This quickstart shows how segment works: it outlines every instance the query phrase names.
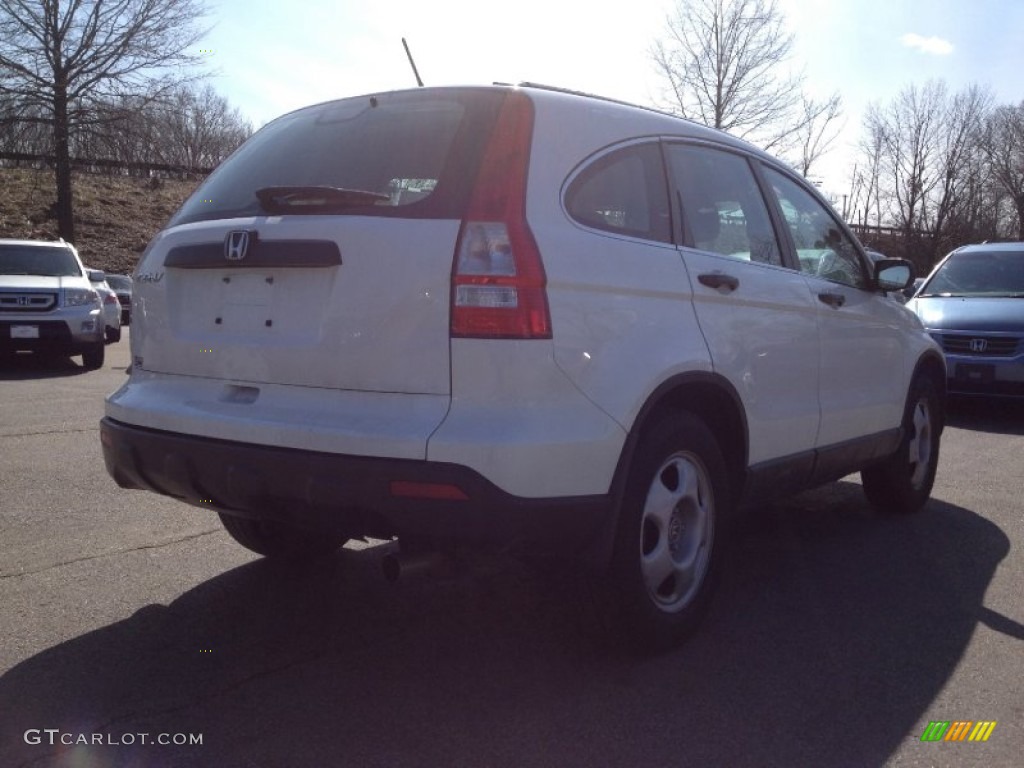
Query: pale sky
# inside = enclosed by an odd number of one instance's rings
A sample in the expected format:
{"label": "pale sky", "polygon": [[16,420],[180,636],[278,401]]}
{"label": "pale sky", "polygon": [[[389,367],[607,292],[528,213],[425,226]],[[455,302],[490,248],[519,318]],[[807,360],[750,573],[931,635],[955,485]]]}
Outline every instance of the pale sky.
{"label": "pale sky", "polygon": [[[661,35],[673,0],[518,0],[496,3],[483,0],[305,0],[209,0],[211,31],[203,42],[216,89],[258,127],[284,112],[327,99],[416,86],[400,40],[406,37],[426,86],[532,81],[580,90],[646,105],[654,103],[662,85],[650,62],[649,47]],[[779,0],[796,40],[792,65],[805,71],[808,89],[820,97],[838,90],[844,102],[844,128],[831,153],[811,175],[823,177],[825,191],[842,195],[866,105],[876,99],[885,103],[907,85],[942,77],[953,90],[975,82],[990,86],[1000,103],[1024,102],[1024,0]]]}

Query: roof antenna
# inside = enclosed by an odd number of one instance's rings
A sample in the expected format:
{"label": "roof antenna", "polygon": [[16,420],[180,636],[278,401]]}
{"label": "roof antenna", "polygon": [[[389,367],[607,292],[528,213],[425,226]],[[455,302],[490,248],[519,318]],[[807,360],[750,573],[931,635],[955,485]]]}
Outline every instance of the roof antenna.
{"label": "roof antenna", "polygon": [[419,74],[408,45],[405,38],[403,36],[402,43],[404,48],[418,85],[418,86],[423,88],[424,84]]}

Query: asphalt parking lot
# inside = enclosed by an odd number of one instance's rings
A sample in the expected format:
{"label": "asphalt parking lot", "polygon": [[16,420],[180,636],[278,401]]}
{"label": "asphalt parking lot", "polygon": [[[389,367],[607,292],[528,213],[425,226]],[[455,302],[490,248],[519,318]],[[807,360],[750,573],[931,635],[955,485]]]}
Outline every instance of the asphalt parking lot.
{"label": "asphalt parking lot", "polygon": [[[44,361],[20,357],[0,374],[0,766],[725,766],[1012,766],[1024,752],[1024,507],[1024,405],[954,404],[932,501],[921,515],[898,519],[877,517],[853,477],[768,509],[743,524],[712,612],[696,637],[671,654],[642,660],[609,653],[593,641],[571,577],[509,561],[471,562],[455,572],[387,584],[378,573],[382,545],[347,548],[325,563],[290,571],[264,562],[230,540],[212,514],[142,492],[119,490],[104,470],[97,434],[103,396],[123,382],[128,356],[128,333],[99,372],[84,372],[76,361]],[[921,741],[930,721],[996,721],[987,743]]]}

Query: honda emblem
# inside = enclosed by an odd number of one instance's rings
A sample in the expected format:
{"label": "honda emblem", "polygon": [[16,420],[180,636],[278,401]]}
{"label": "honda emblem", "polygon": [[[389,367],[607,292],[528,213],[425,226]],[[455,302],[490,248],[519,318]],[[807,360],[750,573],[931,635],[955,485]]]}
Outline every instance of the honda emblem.
{"label": "honda emblem", "polygon": [[224,250],[224,255],[227,260],[232,261],[240,261],[244,259],[248,252],[251,240],[255,240],[255,233],[244,230],[236,230],[228,233],[225,239]]}
{"label": "honda emblem", "polygon": [[979,353],[986,351],[987,347],[987,340],[983,338],[975,338],[970,340],[969,347],[972,352]]}

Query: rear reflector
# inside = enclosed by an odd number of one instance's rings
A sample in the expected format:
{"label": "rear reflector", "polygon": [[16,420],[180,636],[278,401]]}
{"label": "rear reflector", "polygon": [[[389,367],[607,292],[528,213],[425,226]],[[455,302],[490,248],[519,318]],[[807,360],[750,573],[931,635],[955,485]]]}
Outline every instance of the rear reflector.
{"label": "rear reflector", "polygon": [[444,500],[464,501],[469,499],[466,493],[457,486],[449,484],[426,483],[405,481],[392,481],[389,486],[391,495],[397,497]]}
{"label": "rear reflector", "polygon": [[466,218],[462,224],[453,263],[451,301],[451,333],[452,337],[539,339],[551,338],[551,325],[546,293],[546,279],[539,250],[527,223],[525,213],[526,182],[533,122],[533,107],[526,94],[514,92],[509,94],[500,111],[477,177]]}

